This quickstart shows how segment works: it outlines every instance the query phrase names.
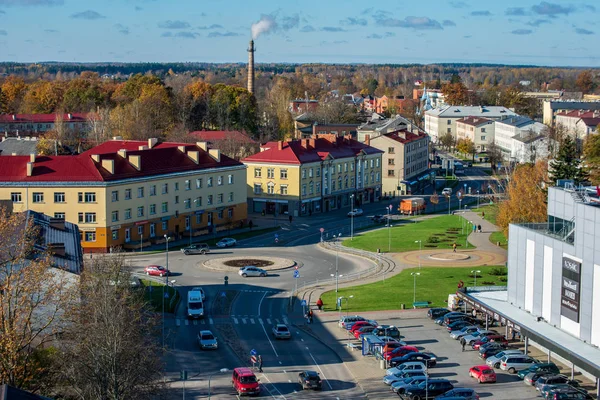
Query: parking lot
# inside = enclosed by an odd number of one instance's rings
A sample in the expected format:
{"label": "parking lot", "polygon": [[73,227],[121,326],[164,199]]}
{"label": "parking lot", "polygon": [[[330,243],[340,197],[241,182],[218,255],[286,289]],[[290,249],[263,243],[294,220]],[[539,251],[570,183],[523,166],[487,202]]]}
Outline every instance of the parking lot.
{"label": "parking lot", "polygon": [[[464,352],[459,341],[451,338],[445,326],[438,325],[426,316],[426,310],[408,310],[396,312],[371,312],[361,313],[363,317],[376,320],[380,324],[390,324],[398,327],[407,345],[413,345],[421,350],[434,353],[437,357],[437,365],[429,370],[430,378],[446,378],[456,387],[466,387],[475,389],[481,398],[506,399],[539,399],[540,397],[534,387],[527,386],[517,376],[501,370],[496,370],[497,383],[481,384],[469,376],[469,367],[486,363],[478,357],[478,352],[467,346]],[[349,342],[357,346],[354,350],[343,349],[351,354],[352,361],[346,363],[361,385],[369,394],[369,398],[399,398],[381,381],[386,372],[380,368],[380,361],[373,356],[361,356],[360,342],[347,334],[343,329],[338,328],[337,323],[340,316],[336,313],[322,313],[319,318],[328,331],[338,339],[338,347]],[[595,391],[593,385],[577,373],[575,377],[592,395]],[[543,361],[547,361],[547,356],[531,346],[528,354]],[[521,342],[510,343],[510,348],[524,349]],[[564,374],[570,376],[570,370],[565,369],[557,363]]]}

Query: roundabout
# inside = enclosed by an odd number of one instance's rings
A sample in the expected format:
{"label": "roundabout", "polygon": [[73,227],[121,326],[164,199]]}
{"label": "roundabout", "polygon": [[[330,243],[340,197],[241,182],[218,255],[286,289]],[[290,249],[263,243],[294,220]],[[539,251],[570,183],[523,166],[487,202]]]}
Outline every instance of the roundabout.
{"label": "roundabout", "polygon": [[212,270],[234,272],[245,266],[254,266],[269,271],[277,271],[292,268],[298,265],[295,261],[290,259],[277,257],[264,257],[248,256],[246,257],[229,257],[215,258],[198,263],[198,266]]}
{"label": "roundabout", "polygon": [[429,255],[428,258],[433,260],[442,261],[462,261],[470,259],[471,258],[470,254],[450,252],[452,253],[446,252],[442,252],[444,253],[434,253]]}

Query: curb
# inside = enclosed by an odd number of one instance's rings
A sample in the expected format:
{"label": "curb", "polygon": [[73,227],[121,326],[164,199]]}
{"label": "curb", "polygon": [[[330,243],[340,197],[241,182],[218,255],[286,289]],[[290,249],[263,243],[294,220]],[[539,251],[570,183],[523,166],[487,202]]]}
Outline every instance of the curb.
{"label": "curb", "polygon": [[[210,259],[199,262],[195,265],[214,271],[217,271],[233,273],[237,272],[240,269],[237,267],[232,267],[224,265],[222,261],[226,261],[240,259],[245,259],[250,257],[221,257],[223,258]],[[269,268],[261,268],[268,272],[274,271],[281,271],[290,269],[300,265],[294,260],[284,258],[276,257],[262,257],[266,260],[270,261],[274,260],[281,261],[287,267]],[[219,267],[207,265],[207,264],[212,262],[218,263]],[[260,257],[254,257],[257,259]]]}

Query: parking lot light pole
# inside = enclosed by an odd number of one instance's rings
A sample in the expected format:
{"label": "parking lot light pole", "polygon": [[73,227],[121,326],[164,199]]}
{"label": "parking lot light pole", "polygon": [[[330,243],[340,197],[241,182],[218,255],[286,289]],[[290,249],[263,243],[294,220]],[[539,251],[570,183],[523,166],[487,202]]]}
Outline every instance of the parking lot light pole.
{"label": "parking lot light pole", "polygon": [[351,214],[351,240],[353,240],[353,227],[354,209],[354,194],[351,194],[350,196]]}
{"label": "parking lot light pole", "polygon": [[480,199],[479,195],[480,191],[478,189],[477,191],[477,208],[479,208],[480,204]]}
{"label": "parking lot light pole", "polygon": [[473,274],[474,278],[474,285],[476,288],[477,274],[480,273],[482,272],[480,270],[472,270],[471,273]]}
{"label": "parking lot light pole", "polygon": [[388,236],[388,253],[391,252],[391,230],[390,232],[391,222],[390,217],[391,205],[388,207],[386,207],[387,211],[387,218]]}
{"label": "parking lot light pole", "polygon": [[[422,240],[418,240],[416,241],[415,242],[415,243],[419,242],[419,251],[422,251]],[[420,253],[418,257],[419,261],[419,270],[421,267],[421,262]]]}
{"label": "parking lot light pole", "polygon": [[208,384],[208,399],[212,398],[211,397],[211,378],[215,375],[221,373],[225,373],[229,371],[229,369],[227,368],[221,368],[220,370],[216,372],[209,375]]}
{"label": "parking lot light pole", "polygon": [[166,269],[167,273],[165,275],[165,285],[163,286],[162,301],[162,346],[164,350],[165,344],[165,321],[164,323],[165,317],[165,287],[168,286],[168,278],[169,274],[168,273],[169,269],[168,264],[168,243],[171,238],[169,237],[165,234],[164,237],[166,240],[165,245],[166,243]]}
{"label": "parking lot light pole", "polygon": [[416,277],[421,275],[420,274],[419,272],[412,272],[411,275],[413,276],[414,280],[413,297],[413,303],[417,302],[416,301]]}

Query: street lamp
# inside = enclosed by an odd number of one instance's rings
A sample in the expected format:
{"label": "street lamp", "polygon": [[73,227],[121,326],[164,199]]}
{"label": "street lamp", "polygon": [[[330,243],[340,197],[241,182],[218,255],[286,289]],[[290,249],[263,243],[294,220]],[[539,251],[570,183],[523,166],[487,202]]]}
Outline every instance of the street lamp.
{"label": "street lamp", "polygon": [[[415,241],[415,243],[419,242],[419,251],[423,250],[422,249],[422,240],[419,240]],[[419,270],[421,267],[421,262],[420,253],[418,257],[419,261]]]}
{"label": "street lamp", "polygon": [[414,279],[413,297],[413,303],[417,302],[416,301],[416,277],[421,275],[417,272],[412,272],[411,275]]}
{"label": "street lamp", "polygon": [[479,190],[477,190],[477,208],[479,208],[480,203]]}
{"label": "street lamp", "polygon": [[143,232],[140,236],[140,252],[143,252]]}
{"label": "street lamp", "polygon": [[165,233],[164,237],[166,240],[165,245],[166,243],[166,269],[167,273],[165,275],[165,285],[163,286],[162,301],[162,346],[164,350],[165,344],[165,287],[168,286],[168,273],[169,269],[168,264],[168,245],[169,241],[171,238],[166,235]]}
{"label": "street lamp", "polygon": [[336,300],[337,298],[338,292],[339,274],[338,276],[339,256],[339,245],[338,240],[342,235],[343,234],[339,233],[336,238],[336,235],[333,235],[336,245],[336,270],[335,274],[336,280]]}
{"label": "street lamp", "polygon": [[187,217],[186,217],[188,221],[189,240],[189,244],[191,248],[192,245],[192,220],[191,215]]}
{"label": "street lamp", "polygon": [[387,218],[388,236],[388,253],[391,252],[391,233],[390,229],[391,225],[390,214],[392,206],[391,205],[388,207],[386,207],[387,213]]}
{"label": "street lamp", "polygon": [[354,208],[354,194],[351,194],[350,196],[351,214],[351,240],[353,240],[353,226]]}
{"label": "street lamp", "polygon": [[227,368],[221,368],[220,370],[216,372],[209,375],[208,384],[208,399],[212,398],[211,397],[211,380],[213,376],[220,373],[224,373],[229,372],[229,369]]}
{"label": "street lamp", "polygon": [[473,274],[474,278],[474,286],[476,287],[477,274],[482,272],[479,270],[472,270],[471,273]]}

